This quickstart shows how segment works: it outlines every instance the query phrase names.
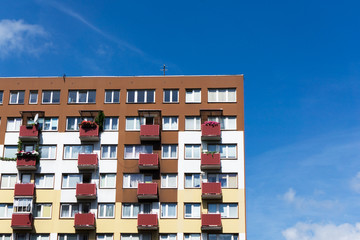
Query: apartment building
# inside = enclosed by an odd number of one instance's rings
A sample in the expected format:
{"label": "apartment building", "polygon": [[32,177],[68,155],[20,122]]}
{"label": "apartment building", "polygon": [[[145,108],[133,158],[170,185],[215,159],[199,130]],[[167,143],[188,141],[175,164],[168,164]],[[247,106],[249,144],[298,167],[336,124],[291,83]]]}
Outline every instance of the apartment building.
{"label": "apartment building", "polygon": [[246,240],[245,198],[243,75],[228,76],[92,77],[52,77],[0,78],[0,240],[201,240]]}

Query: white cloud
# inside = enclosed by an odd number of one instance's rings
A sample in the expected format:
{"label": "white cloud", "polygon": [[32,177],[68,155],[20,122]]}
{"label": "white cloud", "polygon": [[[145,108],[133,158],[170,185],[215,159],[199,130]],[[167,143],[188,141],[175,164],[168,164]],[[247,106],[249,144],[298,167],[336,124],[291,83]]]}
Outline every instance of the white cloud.
{"label": "white cloud", "polygon": [[285,201],[290,203],[293,202],[294,202],[296,193],[291,187],[284,195],[284,197],[283,195]]}
{"label": "white cloud", "polygon": [[351,180],[350,185],[350,186],[355,192],[360,193],[360,172],[358,172],[356,176]]}
{"label": "white cloud", "polygon": [[330,224],[326,224],[306,223],[300,222],[292,227],[285,229],[282,233],[283,237],[287,240],[353,240],[360,239],[360,223],[353,224],[346,223],[339,225]]}
{"label": "white cloud", "polygon": [[4,19],[0,21],[0,57],[3,58],[8,56],[11,54],[16,54],[27,53],[37,55],[42,51],[49,46],[49,43],[43,40],[48,36],[42,26],[33,24],[28,24],[21,20],[14,20]]}

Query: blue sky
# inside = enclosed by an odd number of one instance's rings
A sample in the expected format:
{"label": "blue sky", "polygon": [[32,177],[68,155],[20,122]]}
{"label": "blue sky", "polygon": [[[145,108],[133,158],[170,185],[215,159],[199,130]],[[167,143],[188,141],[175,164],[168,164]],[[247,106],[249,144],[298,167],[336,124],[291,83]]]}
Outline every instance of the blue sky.
{"label": "blue sky", "polygon": [[360,200],[360,96],[360,31],[359,1],[353,1],[282,1],[150,1],[107,1],[1,0],[0,8],[0,76],[58,76],[107,75],[159,75],[162,64],[168,65],[167,75],[178,75],[245,74],[245,88],[247,216],[248,239],[265,240],[271,239],[304,240],[360,239],[360,222],[359,218]]}

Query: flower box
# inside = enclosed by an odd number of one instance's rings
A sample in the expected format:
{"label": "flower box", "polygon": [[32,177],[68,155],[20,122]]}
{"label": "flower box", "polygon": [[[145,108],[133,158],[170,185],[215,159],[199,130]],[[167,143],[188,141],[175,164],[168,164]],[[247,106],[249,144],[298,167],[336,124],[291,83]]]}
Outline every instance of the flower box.
{"label": "flower box", "polygon": [[211,121],[208,121],[201,125],[201,130],[202,134],[201,139],[204,140],[215,140],[217,141],[221,139],[221,130],[220,123]]}
{"label": "flower box", "polygon": [[79,132],[79,136],[81,141],[99,141],[99,127],[95,122],[87,121],[83,121],[80,125]]}

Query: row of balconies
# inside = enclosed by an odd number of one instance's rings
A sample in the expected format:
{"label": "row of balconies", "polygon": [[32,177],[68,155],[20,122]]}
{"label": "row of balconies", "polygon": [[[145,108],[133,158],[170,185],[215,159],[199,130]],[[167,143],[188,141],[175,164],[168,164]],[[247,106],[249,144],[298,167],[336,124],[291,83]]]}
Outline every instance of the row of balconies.
{"label": "row of balconies", "polygon": [[[155,141],[160,140],[160,125],[140,125],[140,140],[145,141]],[[39,141],[39,135],[38,126],[34,125],[30,127],[25,125],[20,127],[20,132],[19,136],[20,140],[25,141]],[[202,132],[202,140],[220,140],[221,134],[220,124],[214,126],[210,126],[203,124],[201,128]],[[80,126],[79,131],[79,137],[81,141],[99,141],[99,127],[97,124],[95,128],[85,128]]]}
{"label": "row of balconies", "polygon": [[[33,226],[33,217],[31,213],[14,213],[12,216],[11,227],[15,230],[32,230]],[[76,213],[74,219],[74,228],[77,230],[92,230],[96,228],[95,221],[95,214],[91,213]],[[206,231],[210,231],[214,230],[217,231],[222,229],[221,214],[201,214],[201,230]],[[157,214],[138,214],[137,223],[138,230],[157,230],[159,227]]]}

